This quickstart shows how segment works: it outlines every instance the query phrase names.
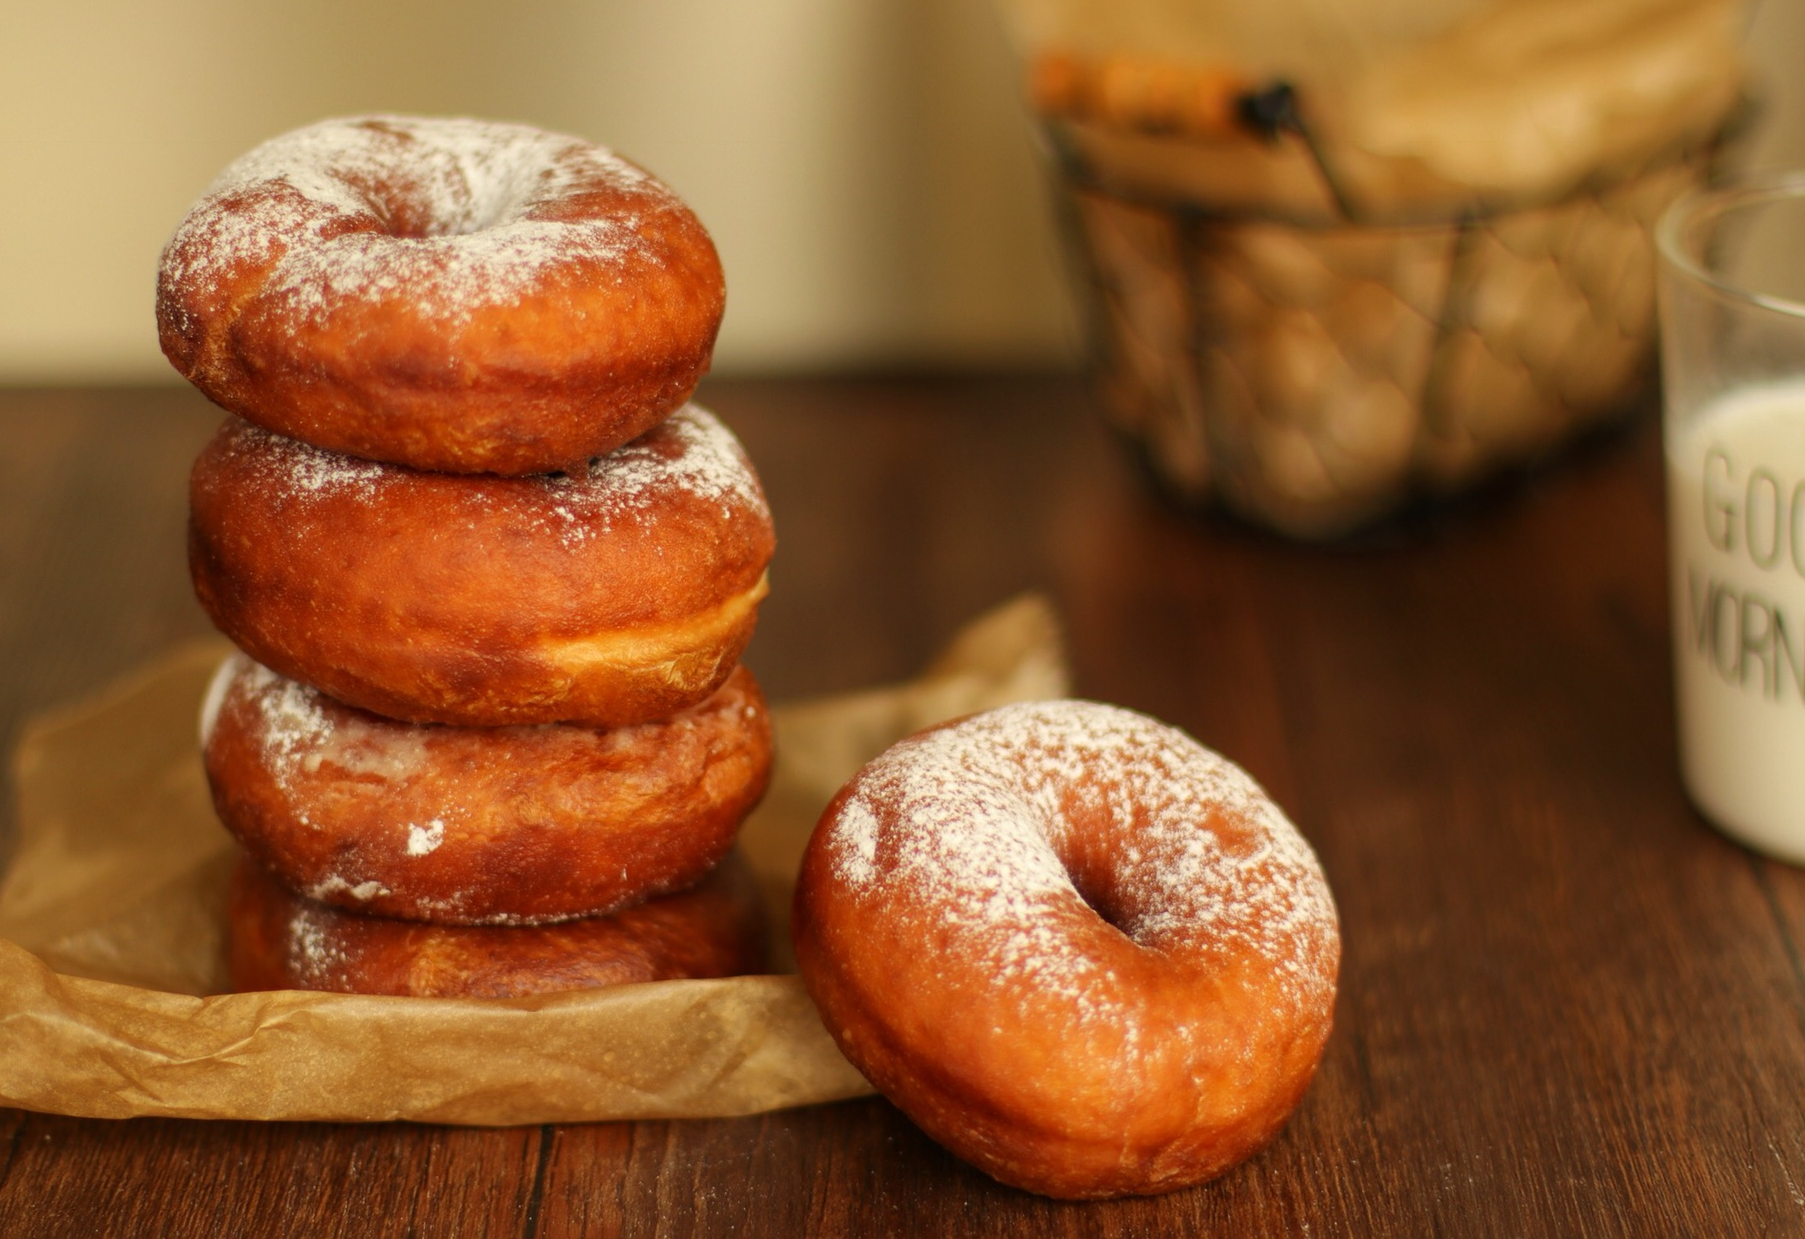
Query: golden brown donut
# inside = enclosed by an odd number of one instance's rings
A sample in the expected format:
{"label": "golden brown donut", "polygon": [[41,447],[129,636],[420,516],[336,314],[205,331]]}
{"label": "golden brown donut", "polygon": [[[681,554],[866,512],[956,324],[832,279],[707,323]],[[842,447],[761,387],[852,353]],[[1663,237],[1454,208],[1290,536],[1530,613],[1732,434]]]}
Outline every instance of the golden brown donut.
{"label": "golden brown donut", "polygon": [[500,998],[659,980],[731,976],[760,972],[764,966],[764,920],[755,879],[735,854],[695,887],[608,916],[530,927],[445,926],[382,918],[344,911],[298,897],[245,856],[233,873],[228,905],[227,949],[230,984],[236,991],[294,989],[407,996]]}
{"label": "golden brown donut", "polygon": [[217,403],[267,428],[332,450],[431,470],[519,475],[557,470],[607,452],[637,436],[683,404],[708,366],[725,301],[721,267],[709,236],[688,208],[649,174],[592,143],[523,126],[462,119],[376,116],[322,122],[273,139],[230,165],[179,226],[162,254],[156,302],[161,345],[174,367]]}
{"label": "golden brown donut", "polygon": [[795,898],[794,935],[799,968],[829,1030],[851,1062],[932,1138],[1001,1181],[1054,1197],[1079,1198],[1166,1192],[1218,1175],[1271,1140],[1301,1098],[1329,1035],[1340,940],[1332,896],[1310,848],[1247,775],[1180,732],[1120,708],[1067,700],[1010,706],[914,736],[869,763],[827,808],[805,854]]}
{"label": "golden brown donut", "polygon": [[601,914],[693,884],[725,854],[768,783],[772,749],[769,715],[753,676],[741,667],[707,700],[665,719],[607,731],[557,724],[534,727],[457,728],[396,722],[350,707],[235,654],[216,675],[201,722],[204,759],[216,809],[225,825],[260,863],[309,898],[377,915],[452,924],[527,924]]}
{"label": "golden brown donut", "polygon": [[752,633],[775,540],[762,490],[735,438],[708,413],[692,404],[579,476],[508,478],[427,473],[328,453],[231,419],[199,455],[190,478],[190,563],[197,596],[218,627],[257,661],[344,701],[392,718],[475,726],[570,722],[617,727],[662,717],[701,701],[724,682]]}

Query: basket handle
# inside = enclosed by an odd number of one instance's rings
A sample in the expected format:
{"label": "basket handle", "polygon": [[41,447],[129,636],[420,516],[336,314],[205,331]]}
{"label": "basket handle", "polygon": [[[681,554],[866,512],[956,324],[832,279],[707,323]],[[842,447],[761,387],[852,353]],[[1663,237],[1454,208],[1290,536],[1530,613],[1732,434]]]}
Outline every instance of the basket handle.
{"label": "basket handle", "polygon": [[1035,109],[1049,118],[1096,121],[1152,135],[1222,140],[1252,135],[1274,143],[1289,135],[1301,142],[1340,214],[1352,223],[1362,216],[1343,188],[1305,116],[1297,88],[1283,79],[1260,85],[1223,66],[1190,66],[1119,54],[1092,60],[1053,48],[1038,53],[1029,67],[1029,93]]}

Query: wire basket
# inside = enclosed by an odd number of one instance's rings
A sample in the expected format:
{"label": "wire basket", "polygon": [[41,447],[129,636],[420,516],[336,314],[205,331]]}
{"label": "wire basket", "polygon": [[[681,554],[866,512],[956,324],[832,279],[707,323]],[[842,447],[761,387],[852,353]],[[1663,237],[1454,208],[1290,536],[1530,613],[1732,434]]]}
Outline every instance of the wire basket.
{"label": "wire basket", "polygon": [[1464,489],[1503,468],[1541,458],[1577,434],[1637,408],[1652,376],[1654,336],[1654,221],[1667,202],[1706,177],[1716,141],[1672,148],[1638,168],[1549,202],[1424,221],[1354,221],[1313,143],[1304,142],[1337,207],[1328,218],[1304,222],[1251,209],[1121,189],[1051,122],[1061,219],[1079,270],[1095,376],[1109,419],[1144,449],[1160,481],[1189,506],[1218,506],[1295,538],[1331,538],[1419,499]]}

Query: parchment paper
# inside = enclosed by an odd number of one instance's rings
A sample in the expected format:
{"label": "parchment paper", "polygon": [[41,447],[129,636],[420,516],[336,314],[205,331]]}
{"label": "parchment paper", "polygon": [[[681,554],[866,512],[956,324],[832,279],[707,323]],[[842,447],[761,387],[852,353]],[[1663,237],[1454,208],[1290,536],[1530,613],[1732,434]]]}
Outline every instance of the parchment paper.
{"label": "parchment paper", "polygon": [[[0,1104],[73,1115],[364,1121],[399,1119],[478,1125],[736,1115],[857,1096],[871,1089],[835,1048],[794,975],[653,983],[517,1000],[407,999],[293,992],[220,994],[224,886],[234,847],[212,813],[198,754],[196,718],[204,686],[228,646],[213,640],[181,649],[89,701],[29,725],[15,755],[18,849],[0,893]],[[857,767],[901,736],[942,719],[1012,701],[1064,695],[1068,682],[1056,623],[1046,602],[1030,595],[979,618],[913,683],[773,709],[779,751],[771,791],[740,837],[770,901],[777,957],[788,959],[788,899],[799,856],[822,806]]]}

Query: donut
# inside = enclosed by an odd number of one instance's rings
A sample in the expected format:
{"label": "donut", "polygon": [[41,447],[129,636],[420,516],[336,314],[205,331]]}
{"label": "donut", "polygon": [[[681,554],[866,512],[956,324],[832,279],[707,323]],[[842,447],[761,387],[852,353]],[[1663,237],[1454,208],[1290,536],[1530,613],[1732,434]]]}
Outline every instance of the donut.
{"label": "donut", "polygon": [[1298,1102],[1320,1059],[1330,1028],[1339,957],[1338,920],[1327,883],[1308,845],[1248,775],[1179,731],[1127,710],[1086,701],[1016,704],[921,733],[894,746],[860,771],[826,808],[806,851],[795,894],[793,934],[799,968],[829,1030],[849,1060],[930,1137],[1002,1182],[1054,1197],[1088,1198],[1168,1192],[1216,1176],[1270,1141]]}
{"label": "donut", "polygon": [[724,855],[769,781],[772,725],[752,674],[740,667],[705,701],[662,720],[605,731],[557,723],[538,727],[458,728],[397,722],[336,702],[310,686],[279,676],[242,655],[233,655],[217,673],[201,720],[204,763],[218,816],[249,853],[284,882],[312,899],[383,916],[453,924],[530,924],[597,915],[693,884]]}
{"label": "donut", "polygon": [[230,165],[181,222],[161,255],[156,301],[161,348],[177,370],[222,407],[273,431],[336,451],[429,470],[519,475],[563,469],[629,442],[683,404],[707,368],[725,304],[721,266],[709,236],[689,208],[649,174],[591,142],[524,126],[461,119],[373,116],[323,122],[272,139]]}
{"label": "donut", "polygon": [[244,856],[234,870],[229,889],[226,934],[229,984],[236,991],[291,989],[400,996],[502,998],[660,980],[753,974],[764,969],[764,921],[756,882],[743,862],[731,856],[689,891],[664,896],[612,915],[537,926],[511,927],[432,925],[347,912],[299,897]]}
{"label": "donut", "polygon": [[752,633],[775,540],[763,493],[737,441],[711,414],[691,405],[581,473],[510,478],[432,473],[333,454],[230,418],[196,459],[190,482],[190,565],[197,596],[217,627],[254,660],[350,704],[395,719],[474,726],[573,722],[615,728],[667,716],[707,698],[725,680]]}

